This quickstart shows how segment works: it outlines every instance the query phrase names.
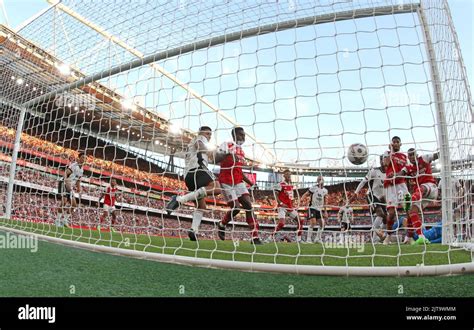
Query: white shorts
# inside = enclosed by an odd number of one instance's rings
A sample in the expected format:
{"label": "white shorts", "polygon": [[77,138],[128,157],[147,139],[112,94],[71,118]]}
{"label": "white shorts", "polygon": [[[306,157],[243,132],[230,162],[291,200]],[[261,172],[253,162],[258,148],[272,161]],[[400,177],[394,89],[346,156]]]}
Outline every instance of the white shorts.
{"label": "white shorts", "polygon": [[404,195],[408,193],[408,191],[406,183],[399,183],[401,184],[392,185],[388,187],[384,188],[387,206],[387,208],[392,207],[398,207],[398,205],[402,202],[403,198]]}
{"label": "white shorts", "polygon": [[104,204],[103,208],[105,212],[111,213],[115,211],[115,209],[116,211],[115,206],[110,206],[106,204]]}
{"label": "white shorts", "polygon": [[425,183],[420,185],[420,189],[424,188],[425,191],[420,201],[413,201],[413,204],[419,207],[424,207],[426,206],[437,199],[438,195],[438,188],[436,184],[432,183]]}
{"label": "white shorts", "polygon": [[297,219],[298,215],[298,213],[293,209],[288,209],[284,207],[278,207],[278,219],[284,219],[286,216],[287,214],[290,218],[294,219]]}
{"label": "white shorts", "polygon": [[221,184],[222,192],[223,195],[226,202],[230,202],[236,200],[240,197],[246,194],[250,194],[244,182],[242,182],[235,185],[233,185]]}

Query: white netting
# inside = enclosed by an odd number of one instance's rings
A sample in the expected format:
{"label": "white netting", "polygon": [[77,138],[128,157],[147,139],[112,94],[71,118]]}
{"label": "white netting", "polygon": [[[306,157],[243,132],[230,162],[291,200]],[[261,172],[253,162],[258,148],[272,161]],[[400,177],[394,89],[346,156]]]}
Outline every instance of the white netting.
{"label": "white netting", "polygon": [[[427,231],[440,221],[449,229],[447,242],[472,240],[472,122],[470,93],[449,11],[444,1],[403,2],[397,1],[304,1],[271,2],[182,1],[163,3],[151,1],[61,1],[15,34],[3,27],[0,36],[1,96],[1,198],[7,201],[6,192],[15,133],[22,104],[27,106],[16,172],[10,226],[69,239],[161,253],[278,264],[389,266],[470,262],[472,257],[453,246],[401,246],[405,230],[398,230],[391,247],[377,245],[370,230],[375,219],[370,213],[363,193],[354,197],[355,217],[349,237],[351,245],[338,244],[340,226],[337,216],[343,194],[353,195],[358,181],[386,149],[393,135],[402,137],[402,152],[413,146],[421,155],[443,150],[436,175],[454,188],[442,190],[444,198],[452,202],[431,201],[422,214]],[[227,229],[228,244],[218,240],[216,224],[229,210],[222,196],[207,198],[208,209],[195,244],[186,239],[194,208],[190,203],[168,216],[164,208],[172,195],[185,193],[182,158],[187,145],[203,124],[215,130],[211,142],[216,145],[229,140],[231,127],[239,125],[247,131],[246,157],[260,189],[250,191],[262,239],[269,238],[278,220],[274,187],[281,169],[290,168],[300,198],[322,173],[329,191],[326,209],[329,213],[321,244],[272,243],[257,247],[239,242],[251,239],[243,210]],[[80,151],[87,154],[80,204],[70,218],[71,229],[53,225],[59,209],[58,180]],[[119,202],[114,234],[105,222],[99,231],[102,210],[99,198],[114,176],[123,195]],[[345,158],[348,146],[359,141],[369,147],[369,161],[363,166],[355,167]],[[276,238],[294,242],[296,225],[287,219],[287,226]],[[299,217],[306,220],[308,200],[298,200]],[[95,81],[70,88],[71,84],[96,74]],[[163,52],[184,47],[170,58]],[[157,61],[148,61],[155,53],[161,56]],[[106,71],[121,66],[115,75]],[[47,94],[46,100],[30,101]],[[208,39],[209,48],[198,43]],[[406,216],[400,208],[398,216]]]}

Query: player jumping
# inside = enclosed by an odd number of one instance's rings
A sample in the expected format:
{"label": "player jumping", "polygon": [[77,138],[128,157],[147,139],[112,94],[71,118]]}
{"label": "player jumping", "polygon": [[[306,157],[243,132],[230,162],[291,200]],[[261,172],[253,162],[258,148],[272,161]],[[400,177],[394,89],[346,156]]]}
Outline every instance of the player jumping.
{"label": "player jumping", "polygon": [[383,163],[383,154],[380,157],[380,167],[372,167],[366,175],[364,179],[361,181],[356,189],[355,194],[349,199],[349,203],[352,204],[363,187],[368,183],[367,199],[371,216],[375,216],[372,227],[372,239],[378,240],[378,231],[384,227],[383,223],[386,222],[386,208],[384,188],[385,170]]}
{"label": "player jumping", "polygon": [[399,173],[407,164],[407,157],[405,153],[400,152],[401,140],[399,136],[394,136],[391,141],[391,144],[389,145],[390,151],[384,154],[384,164],[386,171],[386,177],[384,182],[385,196],[387,204],[386,228],[387,232],[383,243],[386,245],[390,243],[392,231],[392,226],[396,218],[396,209],[401,201],[399,197],[408,196],[408,189],[406,183],[406,178],[400,175]]}
{"label": "player jumping", "polygon": [[258,234],[259,226],[254,214],[251,199],[247,188],[246,183],[252,186],[253,182],[243,173],[242,168],[245,164],[245,155],[242,146],[245,142],[245,130],[241,127],[234,127],[231,132],[233,141],[223,143],[218,149],[216,156],[216,163],[220,163],[221,168],[219,176],[219,181],[221,185],[223,195],[231,209],[218,224],[218,235],[221,240],[225,240],[225,226],[238,215],[241,209],[238,206],[242,206],[246,214],[246,220],[251,230],[252,244],[262,244]]}
{"label": "player jumping", "polygon": [[[83,153],[79,153],[77,161],[71,162],[63,174],[63,178],[58,183],[58,193],[61,197],[61,202],[57,218],[55,222],[56,226],[68,226],[70,218],[72,214],[73,209],[77,208],[77,203],[74,194],[74,185],[76,191],[79,195],[79,202],[81,198],[81,190],[80,179],[83,175],[83,165],[85,162],[85,156]],[[64,216],[64,222],[62,217]]]}
{"label": "player jumping", "polygon": [[431,163],[439,158],[439,153],[428,155],[417,156],[416,151],[413,147],[408,150],[408,157],[410,164],[403,168],[400,172],[396,173],[396,176],[408,175],[414,178],[415,184],[412,194],[412,203],[408,217],[408,223],[412,225],[418,236],[416,243],[417,244],[431,243],[425,237],[422,230],[422,220],[419,215],[422,211],[424,206],[437,199],[438,195],[438,188],[436,182],[436,180],[432,174]]}
{"label": "player jumping", "polygon": [[190,192],[182,196],[173,196],[171,200],[166,206],[168,215],[181,204],[192,201],[196,204],[197,208],[193,213],[191,229],[187,232],[191,241],[196,241],[199,228],[203,215],[203,211],[207,209],[205,197],[211,195],[215,196],[221,194],[221,188],[213,173],[208,169],[209,157],[212,161],[213,154],[209,149],[209,142],[212,135],[212,131],[210,127],[206,126],[202,126],[199,130],[198,135],[189,143],[185,161],[185,182],[187,187]]}
{"label": "player jumping", "polygon": [[100,231],[100,227],[106,220],[109,215],[111,216],[111,220],[110,231],[114,231],[113,227],[116,222],[116,210],[115,205],[118,192],[117,184],[116,179],[112,178],[110,181],[110,186],[103,192],[99,198],[99,203],[104,197],[104,205],[103,207],[104,211],[100,218],[100,224],[98,228]]}

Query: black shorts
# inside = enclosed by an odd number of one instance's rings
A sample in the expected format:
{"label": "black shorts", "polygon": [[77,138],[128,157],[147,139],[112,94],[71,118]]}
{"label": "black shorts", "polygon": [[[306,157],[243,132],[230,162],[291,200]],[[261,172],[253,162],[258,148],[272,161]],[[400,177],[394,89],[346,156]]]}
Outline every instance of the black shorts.
{"label": "black shorts", "polygon": [[206,187],[210,182],[215,181],[215,177],[212,172],[208,171],[210,170],[206,168],[194,168],[196,169],[191,169],[187,174],[185,178],[185,183],[189,191],[194,191],[202,187]]}
{"label": "black shorts", "polygon": [[58,182],[58,194],[63,198],[67,198],[68,200],[72,199],[72,193],[71,191],[67,191],[67,189],[64,183],[65,182],[61,180],[59,181]]}
{"label": "black shorts", "polygon": [[323,218],[322,211],[310,207],[308,210],[308,219],[317,218],[315,219],[319,220]]}
{"label": "black shorts", "polygon": [[380,206],[385,214],[386,212],[386,207],[385,198],[380,199],[375,196],[371,194],[369,194],[367,195],[367,199],[369,206],[370,212],[372,215],[375,214],[376,209]]}
{"label": "black shorts", "polygon": [[341,222],[340,226],[341,230],[345,230],[343,231],[351,229],[351,227],[350,223],[345,222]]}

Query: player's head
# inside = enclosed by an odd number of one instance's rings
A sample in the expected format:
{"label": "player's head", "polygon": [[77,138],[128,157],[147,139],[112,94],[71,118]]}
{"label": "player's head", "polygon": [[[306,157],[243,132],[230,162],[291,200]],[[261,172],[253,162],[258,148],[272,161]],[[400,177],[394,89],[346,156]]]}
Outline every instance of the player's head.
{"label": "player's head", "polygon": [[287,169],[283,171],[283,176],[286,182],[290,182],[291,180],[291,171]]}
{"label": "player's head", "polygon": [[394,152],[396,152],[400,151],[401,143],[401,138],[397,136],[393,136],[391,140],[391,145]]}
{"label": "player's head", "polygon": [[324,180],[322,176],[318,176],[317,179],[317,183],[319,187],[323,187],[324,185]]}
{"label": "player's head", "polygon": [[85,160],[86,158],[84,153],[80,152],[78,156],[78,163],[81,165],[85,163]]}
{"label": "player's head", "polygon": [[416,158],[417,156],[415,148],[412,148],[408,149],[407,155],[409,160],[412,164],[415,164],[416,162]]}
{"label": "player's head", "polygon": [[112,178],[110,181],[111,187],[113,187],[113,188],[117,186],[117,182],[116,179]]}
{"label": "player's head", "polygon": [[212,129],[210,127],[206,126],[203,126],[199,128],[199,130],[198,134],[206,137],[206,138],[209,142],[212,135]]}
{"label": "player's head", "polygon": [[245,132],[243,128],[241,127],[234,127],[231,132],[233,140],[239,145],[243,145],[245,141]]}

